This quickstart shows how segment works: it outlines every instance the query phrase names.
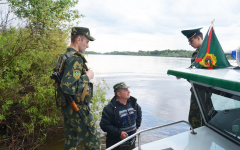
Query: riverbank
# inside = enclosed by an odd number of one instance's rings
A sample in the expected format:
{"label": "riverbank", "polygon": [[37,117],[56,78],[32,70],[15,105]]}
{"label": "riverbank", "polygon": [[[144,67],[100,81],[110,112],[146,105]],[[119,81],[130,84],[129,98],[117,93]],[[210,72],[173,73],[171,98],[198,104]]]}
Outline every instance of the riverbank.
{"label": "riverbank", "polygon": [[[123,55],[140,56],[154,56],[165,57],[169,57],[186,58],[191,58],[194,51],[190,50],[171,50],[167,49],[169,50],[163,50],[147,51],[143,51],[139,50],[138,52],[124,51],[116,51],[103,53],[99,53],[92,51],[86,51],[83,53],[88,54],[105,55]],[[232,58],[231,53],[225,53],[226,56],[228,60],[233,60],[233,56]]]}

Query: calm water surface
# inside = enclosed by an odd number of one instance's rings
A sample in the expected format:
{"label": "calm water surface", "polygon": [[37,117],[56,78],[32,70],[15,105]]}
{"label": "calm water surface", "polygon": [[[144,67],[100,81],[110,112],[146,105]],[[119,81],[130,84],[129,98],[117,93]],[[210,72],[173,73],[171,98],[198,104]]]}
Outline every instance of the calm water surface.
{"label": "calm water surface", "polygon": [[[177,80],[176,77],[167,75],[167,70],[173,68],[185,68],[190,66],[190,58],[155,57],[153,56],[133,56],[111,55],[87,55],[88,65],[95,73],[95,80],[99,78],[105,78],[110,89],[107,93],[107,98],[113,98],[113,85],[119,82],[124,82],[131,87],[129,88],[131,95],[138,99],[138,103],[142,108],[143,115],[142,118],[142,124],[139,130],[140,130],[180,120],[187,120],[188,116],[190,97],[190,84],[183,79]],[[180,124],[178,125],[156,130],[152,132],[144,133],[142,137],[142,143],[145,143],[185,131],[189,129],[185,124]]]}
{"label": "calm water surface", "polygon": [[[105,55],[88,55],[86,58],[88,62],[88,67],[94,71],[95,75],[94,82],[98,79],[104,78],[110,88],[107,92],[107,98],[111,99],[114,94],[112,86],[119,82],[125,82],[130,88],[131,95],[138,99],[138,103],[142,109],[142,124],[139,130],[141,130],[156,126],[161,125],[180,120],[187,120],[190,101],[190,84],[184,79],[177,80],[176,77],[167,75],[167,70],[174,68],[187,68],[190,64],[190,58],[180,58],[164,57],[144,56]],[[142,134],[141,138],[142,144],[146,143],[169,136],[189,130],[188,126],[184,124],[180,124],[169,127],[152,131]],[[61,136],[58,143],[59,148],[63,146],[64,140]]]}

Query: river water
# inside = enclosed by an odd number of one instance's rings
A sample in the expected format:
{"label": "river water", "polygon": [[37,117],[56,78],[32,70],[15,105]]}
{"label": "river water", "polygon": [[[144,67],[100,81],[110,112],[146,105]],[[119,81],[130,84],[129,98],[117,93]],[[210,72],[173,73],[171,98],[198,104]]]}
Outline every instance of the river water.
{"label": "river water", "polygon": [[[137,98],[138,102],[142,109],[142,124],[139,130],[143,130],[148,128],[173,122],[181,120],[187,120],[190,101],[190,84],[184,79],[177,80],[176,77],[167,75],[167,70],[174,68],[186,68],[190,66],[190,58],[159,57],[149,56],[136,56],[114,55],[87,55],[86,58],[88,62],[88,67],[94,71],[95,75],[93,82],[99,79],[104,78],[110,88],[107,92],[107,98],[111,99],[114,94],[112,86],[119,82],[125,82],[130,88],[131,96]],[[176,125],[148,132],[141,135],[142,144],[146,143],[183,132],[189,130],[189,126],[183,124]],[[58,136],[58,144],[54,144],[55,146],[50,146],[52,142],[48,141],[49,145],[47,144],[45,149],[63,149],[64,137]]]}
{"label": "river water", "polygon": [[[139,130],[140,130],[181,120],[187,120],[190,100],[190,84],[184,79],[177,80],[176,77],[167,75],[167,70],[173,68],[185,68],[190,66],[190,58],[157,57],[151,56],[134,56],[112,55],[89,55],[85,58],[89,61],[88,65],[95,73],[95,78],[104,78],[110,88],[107,92],[107,98],[113,98],[113,85],[119,82],[125,82],[130,88],[131,96],[137,98],[138,102],[142,109],[142,124]],[[145,143],[176,134],[190,129],[184,124],[178,124],[180,125],[172,126],[167,128],[155,130],[151,132],[144,133],[141,139],[143,144]]]}

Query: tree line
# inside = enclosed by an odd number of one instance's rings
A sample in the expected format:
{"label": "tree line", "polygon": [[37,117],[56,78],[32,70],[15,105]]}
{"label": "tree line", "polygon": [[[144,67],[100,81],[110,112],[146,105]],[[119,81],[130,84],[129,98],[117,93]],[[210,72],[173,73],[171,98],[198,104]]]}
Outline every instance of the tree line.
{"label": "tree line", "polygon": [[137,52],[124,51],[122,52],[117,51],[104,53],[106,55],[128,55],[145,56],[154,56],[171,57],[187,57],[187,58],[192,56],[193,51],[181,50],[171,50],[167,49],[169,50],[163,50],[145,51],[140,50]]}
{"label": "tree line", "polygon": [[[84,53],[89,54],[96,54],[113,55],[126,55],[143,56],[152,56],[169,57],[178,57],[191,58],[194,51],[186,50],[172,50],[168,49],[166,50],[159,50],[149,51],[145,51],[139,50],[138,52],[126,51],[117,51],[102,53],[100,53],[92,51],[87,51]],[[225,54],[228,60],[229,58],[229,60],[233,59],[233,58],[230,53],[226,53],[228,54]]]}

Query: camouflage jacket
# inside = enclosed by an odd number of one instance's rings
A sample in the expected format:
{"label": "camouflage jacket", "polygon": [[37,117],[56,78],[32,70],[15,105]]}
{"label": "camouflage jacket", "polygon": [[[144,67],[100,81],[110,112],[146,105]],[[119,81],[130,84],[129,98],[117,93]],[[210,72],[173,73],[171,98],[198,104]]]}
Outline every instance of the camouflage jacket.
{"label": "camouflage jacket", "polygon": [[200,49],[195,49],[197,50],[193,52],[195,53],[192,54],[191,60],[191,64],[194,62],[198,54],[199,50]]}
{"label": "camouflage jacket", "polygon": [[[62,73],[62,78],[60,86],[62,92],[66,94],[73,95],[75,102],[80,103],[81,99],[81,96],[84,90],[85,86],[87,86],[87,90],[85,93],[84,102],[89,103],[92,97],[92,86],[90,86],[89,78],[86,74],[87,68],[85,64],[87,62],[83,55],[74,49],[72,48],[67,48],[66,52],[62,55],[60,55],[59,60],[61,64],[61,66],[59,72]],[[66,101],[64,100],[58,100],[59,98],[62,99],[64,98],[60,92],[56,98],[58,102],[62,101]],[[64,55],[65,55],[69,56],[68,57],[62,64],[62,60]]]}

